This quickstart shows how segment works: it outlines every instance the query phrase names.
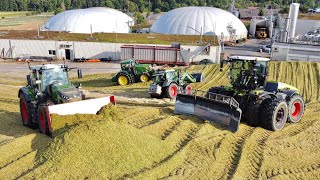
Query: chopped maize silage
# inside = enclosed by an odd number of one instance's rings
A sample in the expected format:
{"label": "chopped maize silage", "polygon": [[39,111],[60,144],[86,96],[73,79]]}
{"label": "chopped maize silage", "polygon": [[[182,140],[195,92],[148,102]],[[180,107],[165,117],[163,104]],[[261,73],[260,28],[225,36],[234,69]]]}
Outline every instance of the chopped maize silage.
{"label": "chopped maize silage", "polygon": [[[144,167],[151,166],[155,163],[160,161],[166,157],[166,155],[173,151],[172,147],[167,146],[162,140],[151,135],[146,134],[141,130],[121,122],[122,120],[118,111],[112,104],[104,109],[99,115],[69,116],[64,120],[70,123],[77,123],[77,125],[70,126],[66,126],[54,132],[54,139],[50,146],[45,151],[41,153],[40,161],[45,163],[35,171],[32,176],[36,178],[45,177],[50,179],[73,178],[115,178],[124,177],[128,174],[138,171]],[[64,117],[54,116],[52,120],[59,120]]]}

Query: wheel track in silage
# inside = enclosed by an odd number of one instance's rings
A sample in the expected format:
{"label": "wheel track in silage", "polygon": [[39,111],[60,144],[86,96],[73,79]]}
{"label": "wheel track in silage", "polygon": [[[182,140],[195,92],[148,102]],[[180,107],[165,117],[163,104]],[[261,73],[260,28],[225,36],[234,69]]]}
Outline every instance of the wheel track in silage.
{"label": "wheel track in silage", "polygon": [[138,175],[147,171],[149,171],[158,167],[164,163],[165,163],[175,156],[178,153],[184,149],[194,137],[201,128],[203,126],[200,124],[201,125],[197,125],[188,129],[183,138],[179,140],[176,150],[171,154],[167,156],[159,162],[154,163],[154,164],[149,167],[146,167],[139,170],[130,174],[126,174],[121,177],[120,179],[128,178],[132,178]]}

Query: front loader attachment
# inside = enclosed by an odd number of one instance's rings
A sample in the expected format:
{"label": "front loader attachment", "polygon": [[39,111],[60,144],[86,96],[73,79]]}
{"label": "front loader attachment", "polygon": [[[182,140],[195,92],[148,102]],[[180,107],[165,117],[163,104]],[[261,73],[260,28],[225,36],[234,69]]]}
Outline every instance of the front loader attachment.
{"label": "front loader attachment", "polygon": [[232,132],[236,132],[239,128],[242,111],[239,107],[239,103],[232,97],[214,93],[199,91],[193,91],[192,95],[178,94],[175,104],[174,113],[179,114],[185,114],[194,115],[202,119],[210,121],[215,122],[228,126],[228,129],[232,131]]}
{"label": "front loader attachment", "polygon": [[54,105],[47,106],[46,111],[47,119],[48,123],[49,131],[52,132],[52,122],[51,115],[53,114],[64,115],[85,114],[97,114],[98,111],[103,107],[109,104],[110,103],[115,104],[115,100],[114,96],[111,96],[107,97],[92,99],[85,100],[74,102],[67,103]]}

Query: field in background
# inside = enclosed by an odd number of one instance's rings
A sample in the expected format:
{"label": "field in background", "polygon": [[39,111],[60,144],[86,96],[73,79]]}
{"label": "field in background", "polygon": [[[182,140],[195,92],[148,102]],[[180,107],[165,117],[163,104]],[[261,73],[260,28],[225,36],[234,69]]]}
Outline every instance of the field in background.
{"label": "field in background", "polygon": [[[147,90],[149,83],[138,83],[123,87],[117,86],[110,81],[111,74],[93,75],[86,76],[80,81],[83,85],[83,89],[92,95],[116,94],[118,99],[123,96],[130,98],[143,99],[138,103],[119,102],[116,109],[110,109],[98,116],[71,116],[66,118],[85,120],[77,125],[70,125],[60,130],[55,131],[56,138],[51,139],[28,128],[23,127],[20,122],[19,103],[17,96],[18,86],[7,81],[0,88],[0,161],[0,175],[3,179],[28,178],[73,178],[82,179],[87,178],[104,179],[108,178],[156,179],[164,178],[183,179],[196,179],[208,177],[219,179],[312,179],[320,179],[320,144],[319,140],[320,92],[320,63],[292,62],[271,62],[269,79],[276,80],[291,84],[299,88],[301,93],[307,102],[307,109],[301,122],[297,124],[287,124],[283,130],[278,132],[273,132],[260,128],[253,128],[242,122],[238,133],[231,133],[221,126],[201,121],[194,117],[177,115],[173,114],[173,107],[172,102],[167,104],[145,103],[148,98]],[[225,67],[221,73],[217,64],[209,66],[192,66],[186,70],[193,72],[204,72],[207,81],[193,85],[194,88],[206,90],[215,85],[229,84],[226,75],[229,67]]]}
{"label": "field in background", "polygon": [[33,14],[33,12],[23,11],[20,12],[0,12],[0,30],[36,30],[40,27],[43,26],[48,19],[54,15],[51,13]]}

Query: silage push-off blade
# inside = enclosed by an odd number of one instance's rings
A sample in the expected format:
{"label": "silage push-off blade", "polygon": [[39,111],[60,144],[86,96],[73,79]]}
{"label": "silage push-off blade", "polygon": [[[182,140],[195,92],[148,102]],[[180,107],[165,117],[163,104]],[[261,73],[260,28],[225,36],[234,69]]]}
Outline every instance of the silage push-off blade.
{"label": "silage push-off blade", "polygon": [[92,99],[85,100],[74,102],[62,104],[52,105],[47,107],[47,113],[48,125],[51,132],[51,126],[51,114],[65,115],[84,114],[97,114],[97,113],[102,107],[107,105],[111,103],[115,104],[115,100],[114,96],[111,96],[107,97]]}
{"label": "silage push-off blade", "polygon": [[220,102],[216,100],[210,99],[206,97],[179,94],[176,99],[175,105],[174,112],[178,114],[185,114],[194,115],[202,119],[222,124],[227,126],[230,131],[235,132],[239,129],[239,127],[242,111],[239,107],[235,107],[230,105],[231,104],[223,101]]}

